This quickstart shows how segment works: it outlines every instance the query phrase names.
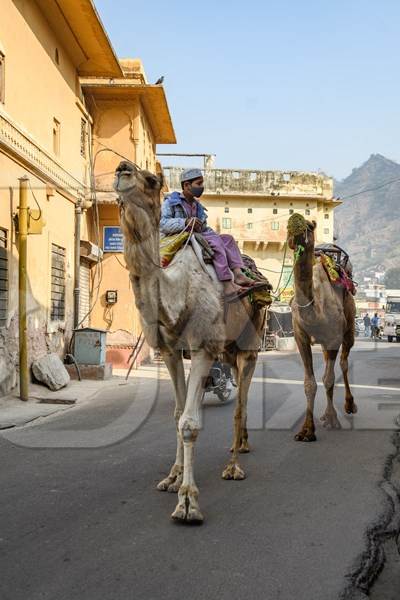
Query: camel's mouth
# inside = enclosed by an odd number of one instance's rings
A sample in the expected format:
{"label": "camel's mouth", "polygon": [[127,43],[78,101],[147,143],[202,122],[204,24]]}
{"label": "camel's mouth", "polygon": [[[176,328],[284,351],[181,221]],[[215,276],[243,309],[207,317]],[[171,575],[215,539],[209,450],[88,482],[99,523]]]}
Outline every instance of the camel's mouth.
{"label": "camel's mouth", "polygon": [[115,171],[114,189],[119,192],[123,192],[135,186],[136,178],[136,170],[134,165],[127,162],[122,162]]}

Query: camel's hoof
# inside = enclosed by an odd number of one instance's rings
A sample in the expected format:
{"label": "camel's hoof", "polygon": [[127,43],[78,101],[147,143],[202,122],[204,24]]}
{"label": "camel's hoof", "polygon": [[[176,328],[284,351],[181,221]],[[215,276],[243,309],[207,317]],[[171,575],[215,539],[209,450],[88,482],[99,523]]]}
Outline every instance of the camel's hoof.
{"label": "camel's hoof", "polygon": [[199,508],[198,501],[198,490],[196,486],[182,486],[179,488],[178,497],[179,501],[174,511],[171,516],[172,520],[194,524],[198,524],[203,522],[204,518]]}
{"label": "camel's hoof", "polygon": [[161,481],[157,484],[157,490],[160,491],[167,491],[170,484],[170,478],[168,477]]}
{"label": "camel's hoof", "polygon": [[302,431],[297,434],[294,436],[295,441],[308,442],[313,442],[317,441],[317,439],[315,433],[310,431]]}
{"label": "camel's hoof", "polygon": [[340,422],[336,414],[332,413],[325,413],[321,418],[322,423],[323,421],[323,427],[329,429],[341,429],[342,427]]}
{"label": "camel's hoof", "polygon": [[[241,453],[249,453],[251,450],[249,445],[247,441],[246,442],[242,442],[241,446],[238,448],[238,452]],[[234,448],[233,445],[230,449],[230,452],[232,453],[234,452]]]}
{"label": "camel's hoof", "polygon": [[250,452],[250,448],[247,440],[245,441],[243,441],[238,451],[240,452],[238,453],[248,453]]}
{"label": "camel's hoof", "polygon": [[184,506],[178,505],[170,517],[174,520],[181,521],[185,521],[186,519],[186,507]]}
{"label": "camel's hoof", "polygon": [[177,477],[177,479],[172,483],[168,486],[167,491],[170,493],[177,493],[182,483],[182,477]]}
{"label": "camel's hoof", "polygon": [[186,508],[178,505],[174,512],[172,513],[171,517],[174,521],[183,523],[198,524],[203,524],[204,518],[200,510],[192,508],[187,511]]}
{"label": "camel's hoof", "polygon": [[245,473],[238,464],[239,463],[230,463],[225,469],[222,474],[222,478],[226,480],[241,480],[245,479]]}
{"label": "camel's hoof", "polygon": [[201,523],[205,520],[202,514],[199,509],[193,508],[189,508],[186,518],[188,522],[195,523]]}
{"label": "camel's hoof", "polygon": [[168,477],[159,482],[157,486],[157,490],[160,491],[177,492],[179,489],[182,482],[183,474],[183,467],[176,465],[175,464],[172,468],[170,473]]}
{"label": "camel's hoof", "polygon": [[358,412],[358,408],[356,404],[353,399],[351,399],[345,401],[345,405],[344,409],[346,414],[355,414]]}

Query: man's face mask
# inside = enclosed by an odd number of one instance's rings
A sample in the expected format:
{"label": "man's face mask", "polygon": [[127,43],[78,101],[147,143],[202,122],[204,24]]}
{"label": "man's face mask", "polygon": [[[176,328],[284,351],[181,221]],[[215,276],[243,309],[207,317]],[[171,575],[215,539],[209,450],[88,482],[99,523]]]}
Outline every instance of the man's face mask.
{"label": "man's face mask", "polygon": [[196,186],[192,185],[191,188],[191,192],[195,198],[200,198],[204,191],[204,186]]}

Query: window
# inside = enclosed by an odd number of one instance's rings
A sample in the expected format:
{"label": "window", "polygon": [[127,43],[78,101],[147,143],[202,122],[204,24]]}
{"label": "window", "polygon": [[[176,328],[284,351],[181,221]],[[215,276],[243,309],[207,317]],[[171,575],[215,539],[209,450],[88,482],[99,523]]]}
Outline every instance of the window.
{"label": "window", "polygon": [[278,209],[277,208],[273,208],[273,214],[278,214]]}
{"label": "window", "polygon": [[65,249],[55,244],[52,244],[51,267],[51,311],[50,316],[52,321],[63,321],[65,318],[65,256],[66,252]]}
{"label": "window", "polygon": [[58,156],[60,153],[60,122],[55,118],[53,118],[53,152]]}
{"label": "window", "polygon": [[327,213],[325,213],[324,216],[325,219],[329,219],[329,214]]}
{"label": "window", "polygon": [[247,210],[248,214],[252,214],[253,210],[252,208],[248,208]]}
{"label": "window", "polygon": [[279,230],[279,222],[272,222],[271,225],[271,229],[274,230]]}
{"label": "window", "polygon": [[224,210],[225,213],[229,213],[230,210],[229,207],[225,207]]}
{"label": "window", "polygon": [[7,243],[7,230],[3,229],[0,229],[0,328],[6,326],[7,322],[8,300],[8,266]]}
{"label": "window", "polygon": [[289,213],[291,216],[294,212],[294,209],[289,209]]}
{"label": "window", "polygon": [[222,221],[222,227],[225,229],[231,229],[231,218],[223,218]]}
{"label": "window", "polygon": [[80,150],[81,156],[85,158],[86,156],[86,149],[87,129],[87,124],[86,120],[82,118],[81,121],[80,145]]}
{"label": "window", "polygon": [[5,56],[1,51],[0,53],[0,103],[4,103],[5,101]]}
{"label": "window", "polygon": [[329,228],[324,228],[324,234],[327,235],[329,234]]}
{"label": "window", "polygon": [[246,226],[246,228],[250,230],[251,229],[253,229],[253,223],[247,223]]}
{"label": "window", "polygon": [[305,209],[305,215],[310,215],[311,213],[310,209]]}

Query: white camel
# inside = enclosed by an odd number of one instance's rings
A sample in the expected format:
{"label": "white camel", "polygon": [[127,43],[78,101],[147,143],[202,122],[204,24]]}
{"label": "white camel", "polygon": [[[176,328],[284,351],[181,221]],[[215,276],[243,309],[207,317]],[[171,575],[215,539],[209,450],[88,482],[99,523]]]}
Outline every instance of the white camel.
{"label": "white camel", "polygon": [[[255,367],[266,310],[256,306],[247,299],[223,307],[221,284],[212,280],[202,267],[190,245],[178,253],[167,269],[160,269],[159,246],[160,195],[163,179],[141,169],[124,160],[116,170],[115,188],[119,195],[121,226],[125,242],[125,257],[145,338],[151,347],[160,349],[173,383],[176,404],[177,446],[176,458],[168,476],[157,485],[160,491],[178,492],[178,503],[172,515],[173,519],[200,523],[203,519],[198,500],[199,493],[194,478],[194,448],[201,424],[201,407],[204,385],[214,359],[223,352],[225,361],[232,365],[238,388],[237,401],[234,418],[234,439],[231,458],[222,474],[223,479],[243,479],[246,475],[239,464],[238,452],[249,452],[246,422],[247,414],[247,395]],[[189,349],[191,356],[191,369],[189,379],[186,384],[181,349]]]}

